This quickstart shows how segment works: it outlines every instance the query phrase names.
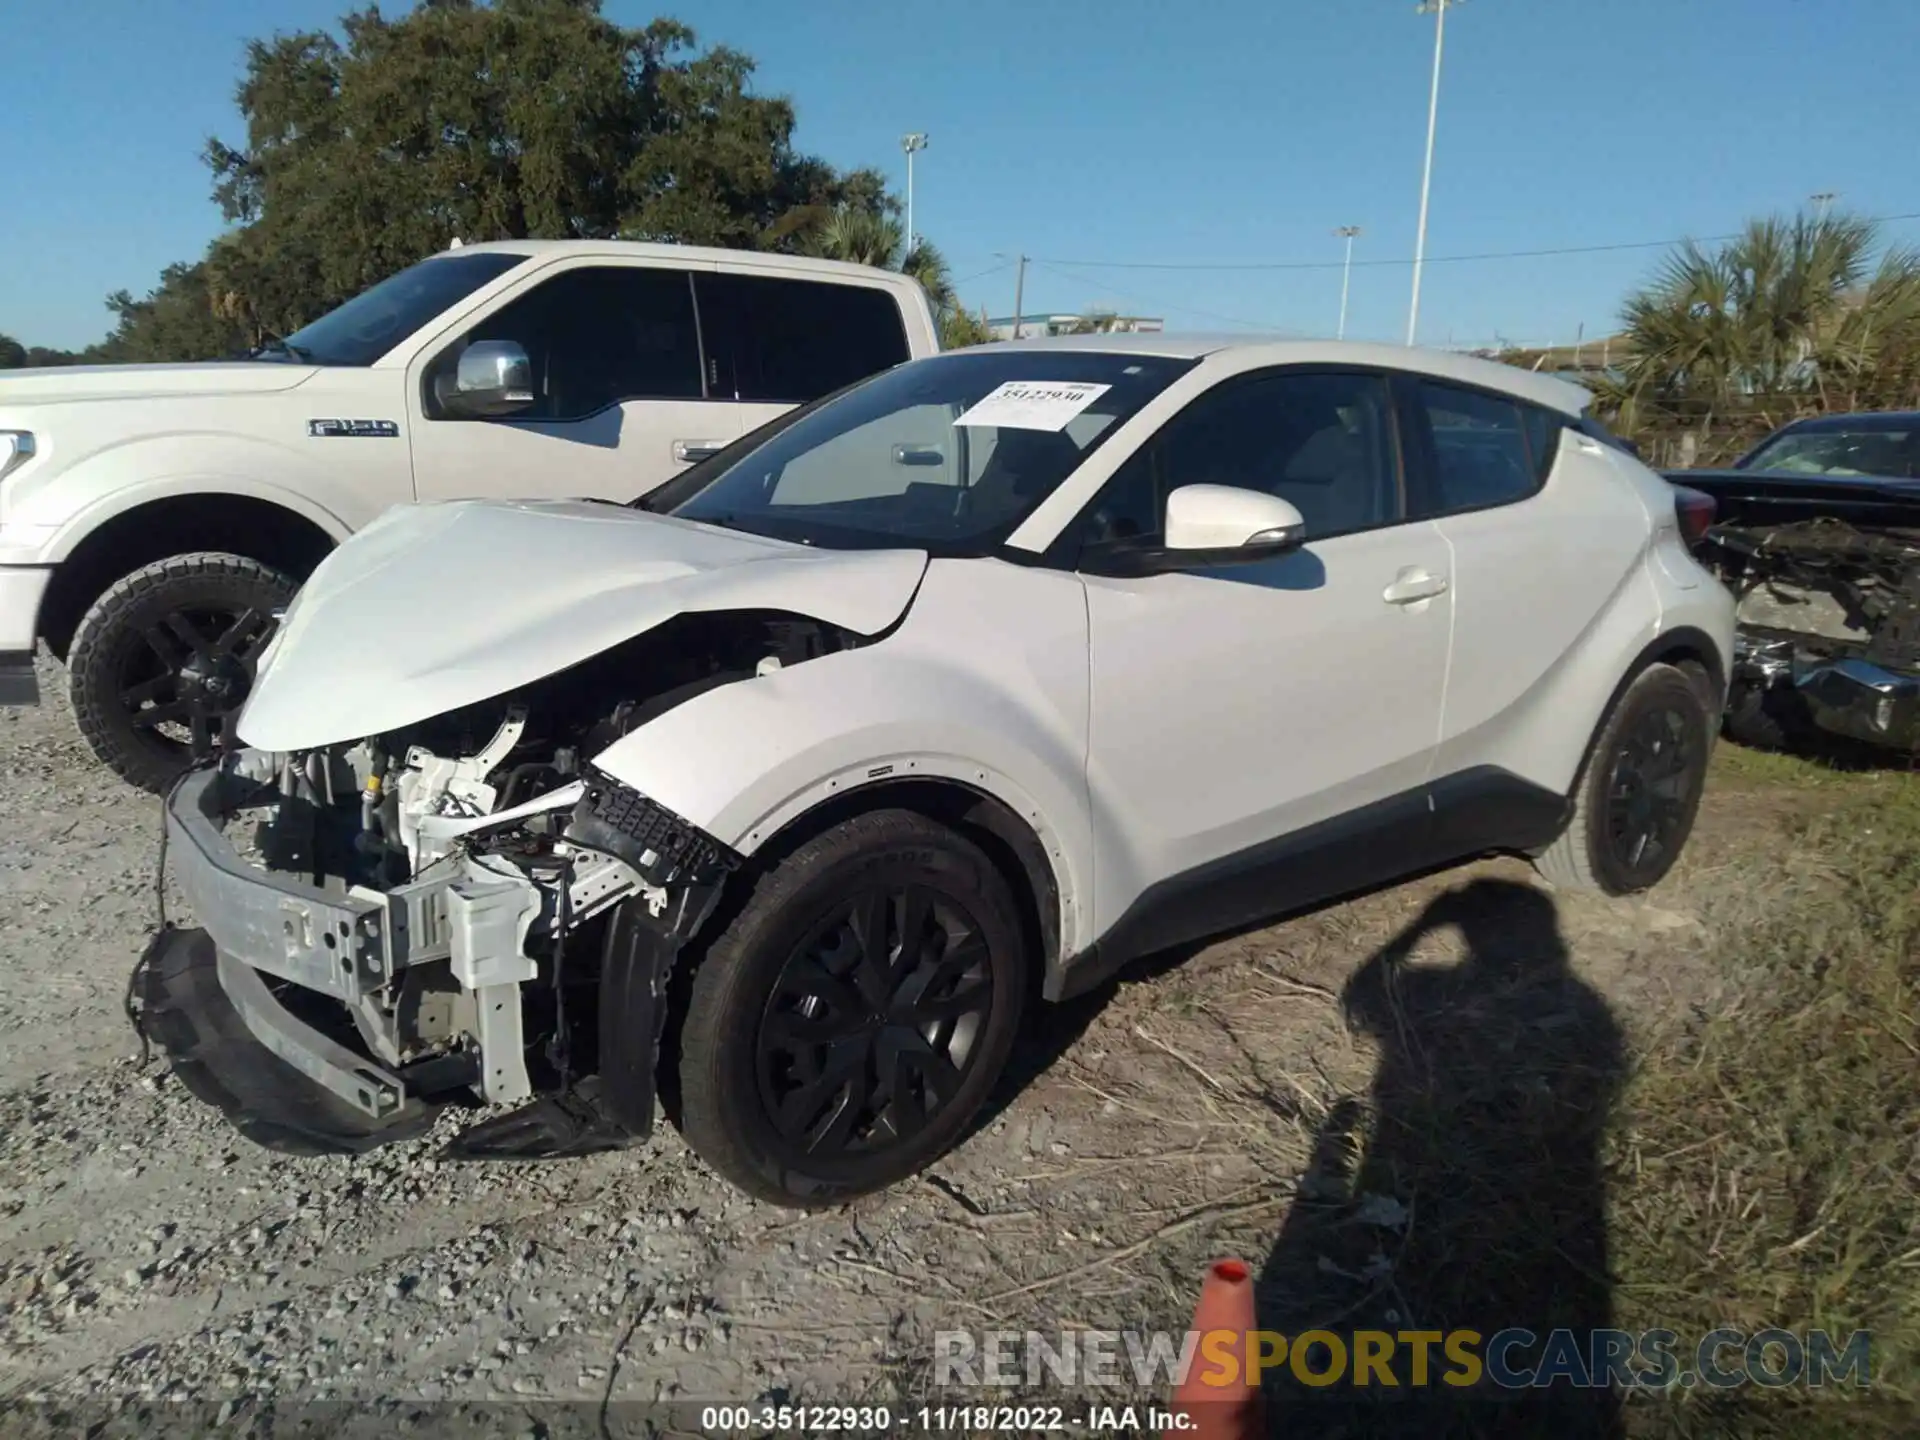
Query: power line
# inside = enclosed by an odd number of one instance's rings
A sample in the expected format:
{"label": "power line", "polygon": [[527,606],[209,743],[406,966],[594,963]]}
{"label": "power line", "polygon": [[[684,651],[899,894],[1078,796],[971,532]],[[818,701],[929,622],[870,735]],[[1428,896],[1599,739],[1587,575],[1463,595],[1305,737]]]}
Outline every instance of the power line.
{"label": "power line", "polygon": [[[1688,243],[1713,243],[1740,238],[1744,230],[1713,235],[1682,237],[1660,240],[1425,257],[1425,265],[1593,254],[1665,248]],[[1236,262],[1137,262],[1035,257],[1033,263],[1080,268],[1180,271],[1298,271],[1342,269],[1342,261]],[[1414,261],[1410,258],[1354,260],[1354,268],[1411,266]],[[1920,219],[1920,211],[1869,218],[1869,223],[1884,224]]]}
{"label": "power line", "polygon": [[983,269],[969,274],[951,282],[955,288],[1004,270],[1012,262],[1003,260]]}

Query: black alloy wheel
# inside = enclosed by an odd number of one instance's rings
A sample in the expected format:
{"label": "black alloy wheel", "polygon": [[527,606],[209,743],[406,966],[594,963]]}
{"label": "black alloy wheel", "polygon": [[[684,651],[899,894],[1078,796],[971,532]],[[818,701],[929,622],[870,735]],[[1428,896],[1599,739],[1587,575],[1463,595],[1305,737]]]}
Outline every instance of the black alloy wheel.
{"label": "black alloy wheel", "polygon": [[71,691],[78,726],[98,757],[126,780],[147,790],[161,791],[194,762],[231,741],[230,726],[252,689],[259,661],[295,588],[291,580],[251,560],[231,555],[201,554],[176,557],[134,572],[107,591],[82,620],[67,659]]}
{"label": "black alloy wheel", "polygon": [[1611,858],[1624,879],[1635,885],[1651,883],[1670,868],[1691,825],[1705,763],[1705,744],[1700,740],[1697,708],[1690,713],[1675,704],[1642,708],[1617,735],[1610,759],[1604,827]]}
{"label": "black alloy wheel", "polygon": [[873,887],[836,905],[793,951],[780,971],[761,1018],[756,1046],[760,1098],[782,1141],[803,1155],[838,1158],[886,1148],[917,1136],[959,1092],[991,1013],[994,982],[980,928],[950,898],[920,885]]}
{"label": "black alloy wheel", "polygon": [[1029,988],[1033,928],[1003,873],[966,835],[912,811],[887,810],[858,815],[827,829],[754,877],[694,965],[678,1033],[678,1123],[695,1151],[727,1179],[754,1196],[801,1209],[836,1204],[885,1188],[925,1168],[963,1137],[1007,1063]]}
{"label": "black alloy wheel", "polygon": [[1571,791],[1572,812],[1563,833],[1534,857],[1538,870],[1554,886],[1622,896],[1655,886],[1674,866],[1697,818],[1718,723],[1718,691],[1701,667],[1653,663],[1632,677],[1602,724]]}
{"label": "black alloy wheel", "polygon": [[145,648],[131,649],[122,656],[120,700],[134,729],[185,742],[194,758],[208,754],[224,732],[224,721],[240,708],[251,688],[256,660],[272,634],[272,616],[250,606],[236,615],[227,609],[170,610],[140,632]]}

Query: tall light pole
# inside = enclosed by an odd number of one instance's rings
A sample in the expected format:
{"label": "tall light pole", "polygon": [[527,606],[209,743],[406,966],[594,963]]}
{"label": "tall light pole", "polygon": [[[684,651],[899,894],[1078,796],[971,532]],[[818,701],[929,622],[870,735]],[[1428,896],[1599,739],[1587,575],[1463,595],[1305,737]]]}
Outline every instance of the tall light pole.
{"label": "tall light pole", "polygon": [[928,137],[925,133],[915,132],[904,135],[900,142],[906,157],[907,177],[906,248],[908,254],[912,253],[915,241],[914,222],[914,167],[913,158],[916,152],[927,148]]}
{"label": "tall light pole", "polygon": [[1817,221],[1822,222],[1826,221],[1831,204],[1837,197],[1837,192],[1824,191],[1813,194],[1809,198],[1815,208],[1816,217]]}
{"label": "tall light pole", "polygon": [[1347,319],[1351,268],[1354,239],[1362,233],[1362,227],[1349,225],[1337,228],[1333,233],[1345,239],[1345,258],[1343,264],[1340,310],[1337,338],[1344,339]]}
{"label": "tall light pole", "polygon": [[1422,0],[1415,9],[1418,14],[1433,13],[1436,18],[1435,43],[1426,147],[1412,283],[1412,291],[1406,344],[1413,346],[1416,337],[1426,237],[1444,37],[1444,21],[1447,10],[1463,0]]}

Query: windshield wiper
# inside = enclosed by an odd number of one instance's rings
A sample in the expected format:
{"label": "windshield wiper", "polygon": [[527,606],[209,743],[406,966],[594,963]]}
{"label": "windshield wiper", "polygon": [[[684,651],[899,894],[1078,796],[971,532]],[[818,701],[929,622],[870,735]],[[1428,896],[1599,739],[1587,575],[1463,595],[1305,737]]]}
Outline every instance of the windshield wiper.
{"label": "windshield wiper", "polygon": [[262,343],[246,353],[246,359],[259,359],[278,354],[299,362],[312,363],[313,358],[310,351],[300,346],[293,345],[280,336],[269,334]]}

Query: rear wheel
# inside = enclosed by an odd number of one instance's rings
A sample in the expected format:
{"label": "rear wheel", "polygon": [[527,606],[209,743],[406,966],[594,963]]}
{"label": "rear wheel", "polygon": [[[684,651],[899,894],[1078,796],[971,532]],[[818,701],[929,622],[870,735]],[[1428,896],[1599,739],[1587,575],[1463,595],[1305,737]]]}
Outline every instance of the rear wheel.
{"label": "rear wheel", "polygon": [[1678,667],[1655,663],[1633,679],[1605,721],[1576,782],[1573,814],[1565,831],[1535,862],[1542,875],[1556,886],[1624,896],[1653,886],[1670,871],[1691,831],[1703,790],[1716,725],[1701,684]]}
{"label": "rear wheel", "polygon": [[195,553],[155,562],[123,578],[106,591],[81,620],[68,655],[69,684],[77,725],[96,756],[124,779],[151,792],[165,789],[195,759],[221,743],[251,687],[258,659],[274,631],[274,613],[286,606],[296,587],[294,580],[255,561],[233,554]]}
{"label": "rear wheel", "polygon": [[759,878],[744,905],[713,943],[694,975],[680,1042],[681,1126],[691,1146],[723,1176],[755,1196],[788,1206],[825,1206],[884,1188],[919,1171],[957,1142],[1003,1069],[1019,1023],[1029,966],[1015,896],[985,853],[951,830],[910,811],[882,811],[853,818],[813,839]]}

